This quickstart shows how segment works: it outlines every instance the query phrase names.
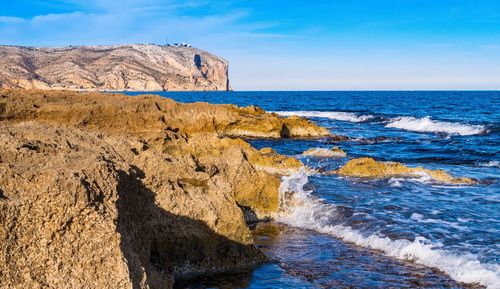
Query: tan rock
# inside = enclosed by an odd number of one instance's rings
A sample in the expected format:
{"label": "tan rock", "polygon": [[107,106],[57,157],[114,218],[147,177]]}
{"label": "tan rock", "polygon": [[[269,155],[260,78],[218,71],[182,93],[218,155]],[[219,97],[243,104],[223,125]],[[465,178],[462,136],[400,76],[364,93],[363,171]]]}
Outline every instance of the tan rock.
{"label": "tan rock", "polygon": [[298,160],[280,155],[268,148],[259,151],[241,139],[228,138],[228,128],[240,122],[257,127],[259,123],[293,127],[303,125],[318,134],[324,130],[312,124],[296,119],[289,123],[254,107],[240,108],[231,105],[183,104],[159,97],[129,97],[121,95],[56,91],[0,90],[0,288],[171,288],[176,280],[196,275],[223,272],[254,265],[265,258],[255,247],[246,222],[270,216],[278,210],[278,191],[281,175],[297,170],[302,165]]}
{"label": "tan rock", "polygon": [[278,191],[281,175],[287,175],[297,171],[304,165],[296,159],[278,154],[269,148],[259,151],[255,149],[241,139],[219,138],[211,134],[203,134],[199,133],[184,139],[176,139],[175,142],[169,141],[161,143],[163,151],[178,156],[189,154],[195,157],[200,166],[211,172],[215,171],[226,176],[231,182],[236,202],[241,206],[252,208],[257,217],[262,218],[270,217],[278,208]]}
{"label": "tan rock", "polygon": [[420,167],[412,168],[408,167],[396,162],[376,162],[373,158],[365,157],[350,160],[348,163],[338,170],[334,172],[342,176],[356,177],[377,178],[404,177],[415,177],[420,176],[423,174],[427,175],[437,182],[440,182],[454,184],[475,184],[478,182],[472,179],[464,177],[462,178],[456,178],[441,170],[431,170]]}
{"label": "tan rock", "polygon": [[61,48],[21,47],[15,46],[0,46],[0,88],[49,89],[96,90],[129,90],[150,91],[173,90],[229,90],[228,69],[228,62],[223,59],[198,49],[185,47],[173,47],[154,45],[117,45],[113,46],[76,46]]}
{"label": "tan rock", "polygon": [[5,90],[0,92],[3,96],[0,101],[6,108],[0,117],[18,121],[35,119],[39,121],[56,123],[66,125],[90,128],[112,133],[126,133],[143,136],[156,135],[168,128],[179,130],[188,134],[203,133],[211,133],[223,136],[280,138],[281,137],[317,137],[329,135],[329,131],[307,120],[299,118],[281,118],[273,114],[269,114],[257,107],[248,107],[244,108],[233,105],[216,105],[205,103],[194,103],[182,104],[166,98],[151,95],[131,97],[119,94],[85,93],[62,91],[45,91]]}
{"label": "tan rock", "polygon": [[299,169],[304,166],[300,161],[292,157],[288,157],[283,155],[277,154],[273,149],[269,148],[264,148],[258,151],[248,151],[248,160],[256,169],[263,170],[269,173],[279,175],[289,175],[298,172]]}
{"label": "tan rock", "polygon": [[[103,136],[99,134],[70,128],[59,128],[33,123],[12,124],[0,127],[0,187],[2,191],[0,229],[0,287],[72,287],[113,288],[136,287],[169,288],[175,278],[203,273],[222,271],[249,266],[264,258],[252,245],[252,239],[242,211],[237,204],[241,202],[253,209],[254,204],[272,209],[275,201],[268,201],[275,194],[277,178],[252,169],[251,165],[230,152],[223,154],[230,160],[220,167],[218,163],[212,164],[218,172],[212,175],[204,166],[210,166],[210,159],[197,160],[189,155],[176,157],[161,153],[151,148],[143,150],[140,141],[129,138]],[[261,178],[265,181],[247,186],[242,196],[233,190],[242,182]],[[240,170],[239,175],[233,175],[238,179],[229,179],[230,173]]]}
{"label": "tan rock", "polygon": [[346,157],[346,153],[338,147],[335,147],[331,149],[321,148],[313,148],[306,150],[308,151],[303,152],[303,155],[307,156],[322,157]]}

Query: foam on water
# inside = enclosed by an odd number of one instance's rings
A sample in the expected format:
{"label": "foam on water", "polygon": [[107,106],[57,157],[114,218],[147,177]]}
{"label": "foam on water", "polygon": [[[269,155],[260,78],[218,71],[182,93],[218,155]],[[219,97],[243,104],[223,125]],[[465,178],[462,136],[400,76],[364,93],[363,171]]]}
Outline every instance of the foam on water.
{"label": "foam on water", "polygon": [[500,162],[498,161],[490,161],[486,163],[482,163],[481,166],[488,167],[495,167],[500,168]]}
{"label": "foam on water", "polygon": [[412,215],[410,217],[411,220],[416,221],[422,223],[428,223],[443,224],[454,228],[458,230],[466,230],[466,228],[459,225],[458,223],[454,222],[450,222],[442,220],[430,218],[424,218],[424,216],[418,213],[412,213]]}
{"label": "foam on water", "polygon": [[365,234],[346,225],[332,225],[332,221],[342,217],[335,205],[326,203],[322,200],[311,195],[312,192],[304,189],[308,181],[308,174],[304,169],[297,174],[283,178],[280,188],[280,205],[281,211],[277,217],[277,220],[292,226],[300,227],[331,235],[344,241],[366,248],[378,250],[389,256],[403,260],[408,260],[441,270],[457,281],[471,284],[478,283],[489,288],[500,288],[500,268],[499,264],[481,263],[474,254],[467,253],[459,255],[442,248],[441,244],[435,244],[422,237],[418,237],[413,241],[402,239],[393,239],[377,234]]}
{"label": "foam on water", "polygon": [[388,180],[388,185],[391,187],[402,187],[402,182],[410,182],[431,185],[436,188],[463,188],[467,186],[462,185],[442,183],[432,178],[428,173],[424,172],[415,172],[415,176],[414,177],[402,178],[393,177]]}
{"label": "foam on water", "polygon": [[481,125],[475,125],[456,123],[441,121],[432,120],[428,116],[423,118],[407,117],[399,117],[393,119],[385,126],[391,128],[396,128],[410,131],[423,132],[439,132],[448,134],[459,135],[470,135],[483,134],[487,132],[486,127]]}
{"label": "foam on water", "polygon": [[327,118],[329,119],[350,122],[363,122],[373,118],[375,118],[371,115],[361,115],[359,116],[354,113],[337,111],[273,111],[282,116],[289,116],[312,117]]}

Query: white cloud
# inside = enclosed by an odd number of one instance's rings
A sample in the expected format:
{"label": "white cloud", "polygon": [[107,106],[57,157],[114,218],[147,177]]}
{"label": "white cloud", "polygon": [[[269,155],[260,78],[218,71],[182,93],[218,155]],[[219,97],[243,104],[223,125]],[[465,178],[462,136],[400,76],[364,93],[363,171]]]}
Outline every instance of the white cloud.
{"label": "white cloud", "polygon": [[4,16],[0,16],[0,24],[17,24],[24,23],[26,20],[22,18],[16,17]]}
{"label": "white cloud", "polygon": [[28,23],[35,24],[39,24],[48,23],[52,22],[65,23],[69,21],[73,22],[76,18],[87,17],[92,16],[82,12],[74,12],[72,13],[50,14],[43,15],[39,15],[35,16],[28,21]]}

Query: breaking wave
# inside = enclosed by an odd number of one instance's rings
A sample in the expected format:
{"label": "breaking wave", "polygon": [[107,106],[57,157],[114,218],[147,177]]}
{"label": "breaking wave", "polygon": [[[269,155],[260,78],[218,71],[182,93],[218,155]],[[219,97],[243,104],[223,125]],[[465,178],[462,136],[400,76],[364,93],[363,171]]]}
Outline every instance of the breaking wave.
{"label": "breaking wave", "polygon": [[500,161],[488,161],[490,162],[480,164],[481,166],[488,167],[495,167],[500,168]]}
{"label": "breaking wave", "polygon": [[348,112],[341,112],[319,111],[273,111],[282,116],[291,116],[310,117],[327,118],[329,119],[350,122],[364,122],[375,117],[371,115],[361,115],[359,116],[354,113]]}
{"label": "breaking wave", "polygon": [[376,234],[365,234],[346,225],[333,225],[332,220],[342,218],[342,214],[337,210],[335,205],[325,203],[321,200],[311,195],[312,192],[304,189],[308,181],[308,173],[304,169],[297,174],[283,178],[280,188],[280,212],[277,217],[277,221],[293,226],[314,230],[321,233],[328,234],[349,243],[352,243],[365,248],[374,249],[382,252],[388,256],[403,260],[409,260],[430,267],[436,268],[444,272],[457,281],[465,283],[478,283],[489,288],[500,288],[500,268],[499,264],[481,263],[475,255],[469,253],[458,255],[442,248],[440,244],[435,244],[422,237],[418,237],[413,241],[402,239],[392,239]]}
{"label": "breaking wave", "polygon": [[391,120],[385,127],[393,128],[404,129],[402,130],[421,132],[437,132],[449,134],[460,135],[470,135],[483,134],[487,132],[486,127],[481,125],[475,125],[456,123],[441,121],[432,120],[428,116],[423,118],[407,117],[399,117]]}

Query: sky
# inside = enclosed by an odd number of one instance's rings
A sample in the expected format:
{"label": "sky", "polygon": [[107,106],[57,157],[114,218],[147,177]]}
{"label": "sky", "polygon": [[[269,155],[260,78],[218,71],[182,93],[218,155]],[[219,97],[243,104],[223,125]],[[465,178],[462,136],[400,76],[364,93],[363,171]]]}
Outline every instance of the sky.
{"label": "sky", "polygon": [[500,0],[342,0],[318,1],[278,0],[230,1],[122,0],[0,0],[0,45],[54,46],[141,43],[164,44],[166,34],[170,43],[184,41],[229,60],[231,86],[235,90],[478,90],[500,89]]}

